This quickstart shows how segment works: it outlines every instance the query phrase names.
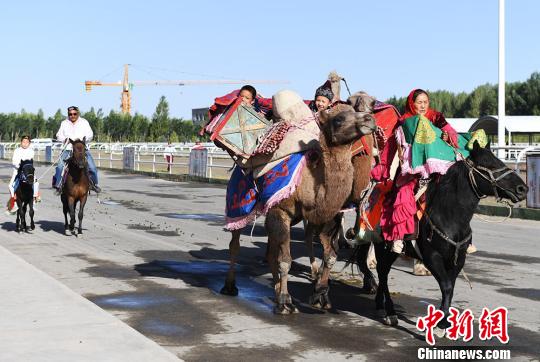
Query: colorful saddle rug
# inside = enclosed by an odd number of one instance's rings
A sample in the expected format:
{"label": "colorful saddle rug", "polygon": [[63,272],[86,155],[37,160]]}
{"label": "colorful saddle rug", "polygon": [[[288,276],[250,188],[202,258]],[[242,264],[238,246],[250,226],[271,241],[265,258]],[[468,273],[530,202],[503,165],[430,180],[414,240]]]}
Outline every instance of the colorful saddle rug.
{"label": "colorful saddle rug", "polygon": [[458,144],[457,153],[451,146],[441,139],[442,131],[426,118],[422,116],[416,115],[406,119],[400,128],[397,129],[396,136],[398,142],[402,148],[403,153],[402,174],[418,174],[423,178],[427,178],[434,173],[443,174],[458,160],[469,156],[469,151],[472,147],[472,141],[477,140],[482,148],[486,146],[487,140],[484,130],[480,129],[471,133],[466,133],[458,134]]}
{"label": "colorful saddle rug", "polygon": [[306,157],[305,152],[291,154],[270,170],[256,179],[253,178],[252,172],[246,173],[241,167],[235,167],[228,184],[226,196],[226,230],[232,230],[241,229],[253,221],[257,216],[266,214],[268,210],[283,200],[291,196],[295,191],[301,180],[302,171],[306,164]]}

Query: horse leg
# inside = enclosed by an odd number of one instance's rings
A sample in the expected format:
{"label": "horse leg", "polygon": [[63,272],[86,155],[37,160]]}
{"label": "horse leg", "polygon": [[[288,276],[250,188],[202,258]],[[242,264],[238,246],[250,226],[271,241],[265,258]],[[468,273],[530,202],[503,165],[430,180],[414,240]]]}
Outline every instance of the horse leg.
{"label": "horse leg", "polygon": [[306,245],[308,250],[309,262],[310,260],[311,276],[312,280],[316,280],[319,272],[319,267],[314,255],[313,240],[315,232],[314,228],[312,224],[304,220],[305,240]]}
{"label": "horse leg", "polygon": [[393,252],[389,249],[387,249],[385,243],[374,243],[377,262],[377,272],[379,279],[379,283],[375,300],[378,315],[383,318],[383,323],[394,326],[398,324],[398,320],[394,308],[393,302],[391,298],[388,286],[388,276],[392,265],[399,255]]}
{"label": "horse leg", "polygon": [[75,224],[75,209],[76,205],[75,200],[71,197],[69,197],[68,200],[68,205],[70,217],[69,227],[69,231],[73,234],[74,234]]}
{"label": "horse leg", "polygon": [[363,290],[370,294],[375,294],[377,290],[378,286],[374,276],[369,267],[367,261],[369,252],[371,248],[371,242],[366,244],[362,244],[357,247],[356,261],[359,269],[363,274]]}
{"label": "horse leg", "polygon": [[340,221],[334,219],[325,225],[320,235],[321,242],[323,246],[323,269],[318,278],[315,284],[315,289],[313,294],[310,298],[310,304],[316,308],[331,309],[332,305],[329,296],[329,285],[330,273],[337,260],[337,255],[333,246],[332,239],[332,230],[336,227],[340,226],[336,223]]}
{"label": "horse leg", "polygon": [[272,265],[274,278],[276,280],[276,273],[279,281],[275,285],[276,298],[277,304],[274,311],[278,314],[286,314],[297,313],[298,311],[292,300],[287,288],[288,278],[288,274],[292,263],[292,259],[290,253],[290,230],[291,220],[288,214],[278,209],[271,209],[268,214],[265,221],[265,227],[268,233],[269,250],[270,264]]}
{"label": "horse leg", "polygon": [[16,230],[19,234],[21,231],[20,225],[21,219],[21,211],[22,213],[20,199],[18,196],[16,202],[17,203],[16,222]]}
{"label": "horse leg", "polygon": [[29,203],[29,208],[30,224],[30,228],[31,230],[35,230],[34,215],[34,206],[33,197]]}
{"label": "horse leg", "polygon": [[83,233],[82,230],[82,222],[84,214],[84,209],[87,199],[87,194],[84,194],[86,195],[82,197],[80,201],[79,207],[78,218],[79,223],[78,224],[78,233],[79,235]]}
{"label": "horse leg", "polygon": [[26,232],[28,232],[28,228],[26,222],[26,214],[28,202],[23,202],[22,204],[21,223],[21,229],[25,231]]}
{"label": "horse leg", "polygon": [[235,279],[235,266],[240,246],[240,239],[241,229],[237,230],[231,230],[231,240],[229,244],[230,264],[224,287],[221,289],[220,293],[225,295],[236,296],[238,295],[238,290],[236,286]]}
{"label": "horse leg", "polygon": [[438,253],[432,250],[425,250],[423,253],[423,257],[424,263],[438,282],[442,296],[441,304],[439,309],[443,312],[445,317],[436,325],[439,329],[436,334],[440,337],[444,336],[444,330],[450,326],[450,322],[448,321],[449,309],[453,295],[454,284],[455,282],[455,277],[453,272],[446,269],[444,258]]}
{"label": "horse leg", "polygon": [[67,216],[69,212],[69,207],[67,199],[65,196],[62,196],[63,209],[64,219],[65,217],[65,222],[64,226],[65,232],[66,235],[70,235],[69,234],[68,217]]}

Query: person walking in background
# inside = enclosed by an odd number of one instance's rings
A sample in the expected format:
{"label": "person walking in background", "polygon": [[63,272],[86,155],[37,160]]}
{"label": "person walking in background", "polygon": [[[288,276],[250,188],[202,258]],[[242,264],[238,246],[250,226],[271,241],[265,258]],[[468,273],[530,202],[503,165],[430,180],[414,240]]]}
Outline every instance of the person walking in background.
{"label": "person walking in background", "polygon": [[167,164],[167,172],[170,172],[172,165],[174,161],[174,154],[175,150],[174,145],[173,147],[171,143],[170,140],[164,150],[164,159],[166,160]]}

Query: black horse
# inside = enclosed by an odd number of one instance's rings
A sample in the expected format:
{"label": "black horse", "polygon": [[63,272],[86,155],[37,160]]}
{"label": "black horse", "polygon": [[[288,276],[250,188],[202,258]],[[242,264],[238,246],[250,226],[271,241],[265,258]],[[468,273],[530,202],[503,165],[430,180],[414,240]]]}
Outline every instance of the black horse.
{"label": "black horse", "polygon": [[[447,173],[434,182],[430,183],[426,192],[426,211],[419,224],[419,233],[417,241],[419,254],[410,243],[406,244],[406,254],[422,260],[439,284],[442,295],[440,310],[446,315],[436,326],[443,330],[451,326],[447,319],[452,300],[455,282],[465,262],[466,250],[472,239],[472,232],[470,222],[481,198],[491,196],[518,202],[526,198],[528,188],[521,178],[506,166],[488,149],[481,148],[476,141],[468,159],[457,162],[448,169]],[[391,251],[387,243],[375,243],[379,283],[375,300],[378,313],[386,325],[397,325],[398,321],[388,286],[388,274],[398,254]]]}
{"label": "black horse", "polygon": [[26,223],[26,215],[27,207],[29,208],[30,224],[30,229],[33,230],[35,229],[34,219],[33,198],[34,175],[35,171],[32,160],[21,161],[18,171],[18,176],[19,184],[15,192],[17,205],[18,206],[16,222],[16,231],[20,233],[22,231],[28,232],[29,229]]}

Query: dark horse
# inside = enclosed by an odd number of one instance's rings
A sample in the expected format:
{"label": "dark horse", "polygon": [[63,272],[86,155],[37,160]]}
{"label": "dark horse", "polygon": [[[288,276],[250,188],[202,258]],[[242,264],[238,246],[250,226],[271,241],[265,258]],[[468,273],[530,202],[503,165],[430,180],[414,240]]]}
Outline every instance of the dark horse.
{"label": "dark horse", "polygon": [[[522,179],[507,167],[488,149],[481,148],[476,141],[469,157],[465,160],[457,162],[448,169],[447,173],[429,184],[426,194],[426,211],[419,224],[419,234],[417,243],[420,255],[407,243],[405,252],[415,258],[422,259],[425,265],[437,280],[442,294],[441,310],[446,316],[438,323],[439,333],[450,326],[447,319],[452,300],[455,282],[465,262],[466,250],[472,239],[472,232],[470,222],[479,202],[480,198],[491,196],[516,202],[525,199],[528,189]],[[388,286],[388,274],[398,254],[391,251],[387,243],[375,243],[379,284],[375,300],[378,312],[386,324],[397,325],[398,321]]]}
{"label": "dark horse", "polygon": [[[70,139],[73,149],[71,157],[66,161],[68,170],[66,178],[62,189],[61,198],[63,206],[63,211],[65,218],[65,235],[75,235],[82,234],[82,224],[83,214],[89,191],[90,182],[88,172],[88,167],[86,157],[86,149],[85,142],[80,140],[73,141]],[[79,204],[78,220],[79,220],[77,233],[75,233],[75,211],[78,202]],[[70,217],[70,221],[69,226],[67,215],[69,211]]]}
{"label": "dark horse", "polygon": [[18,172],[18,176],[19,184],[15,193],[17,205],[18,206],[16,222],[16,231],[20,233],[22,231],[28,232],[29,229],[26,223],[26,213],[27,207],[29,207],[30,225],[31,230],[35,229],[34,219],[33,198],[34,173],[35,171],[32,160],[26,160],[21,162]]}

